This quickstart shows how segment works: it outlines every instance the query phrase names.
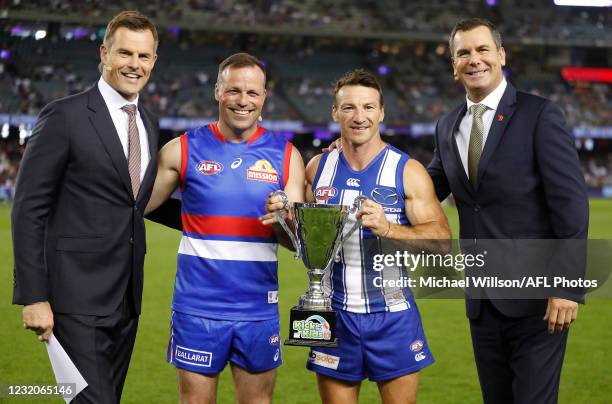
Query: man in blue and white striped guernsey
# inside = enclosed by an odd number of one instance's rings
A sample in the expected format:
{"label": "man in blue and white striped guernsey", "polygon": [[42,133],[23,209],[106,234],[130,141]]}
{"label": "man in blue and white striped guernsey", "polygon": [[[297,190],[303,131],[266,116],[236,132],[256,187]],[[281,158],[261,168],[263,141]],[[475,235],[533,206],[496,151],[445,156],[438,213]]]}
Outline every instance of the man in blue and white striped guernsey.
{"label": "man in blue and white striped guernsey", "polygon": [[278,306],[277,242],[290,246],[290,241],[280,226],[263,224],[259,218],[265,214],[264,205],[269,194],[283,189],[291,201],[299,202],[304,200],[304,165],[300,154],[288,141],[257,125],[265,99],[265,71],[262,63],[250,54],[238,53],[221,62],[214,96],[219,104],[219,121],[190,131],[170,142],[161,150],[157,177],[148,210],[153,209],[181,186],[183,235],[178,253],[178,263],[172,307],[171,332],[167,358],[177,369],[181,402],[215,403],[219,374],[229,361],[234,381],[237,401],[241,403],[271,403],[276,369],[282,362],[281,357]]}
{"label": "man in blue and white striped guernsey", "polygon": [[[382,252],[383,239],[398,242],[403,246],[417,246],[428,240],[443,250],[449,247],[450,232],[447,220],[436,197],[430,177],[420,163],[382,140],[379,127],[384,117],[383,94],[377,79],[370,73],[361,69],[349,72],[336,82],[334,90],[333,119],[340,124],[342,148],[315,156],[306,167],[307,200],[321,203],[350,205],[358,194],[368,197],[356,215],[351,215],[345,229],[345,234],[357,218],[361,220],[362,227],[346,241],[340,253],[340,262],[335,262],[324,281],[324,287],[332,298],[332,306],[337,312],[337,335],[340,342],[337,348],[312,348],[306,367],[316,373],[320,395],[324,403],[357,403],[361,381],[367,377],[378,384],[383,403],[412,403],[416,401],[419,370],[434,362],[422,328],[420,315],[409,288],[387,287],[380,280],[381,272],[374,270],[374,255]],[[384,268],[384,279],[401,279],[405,274],[405,268]]]}

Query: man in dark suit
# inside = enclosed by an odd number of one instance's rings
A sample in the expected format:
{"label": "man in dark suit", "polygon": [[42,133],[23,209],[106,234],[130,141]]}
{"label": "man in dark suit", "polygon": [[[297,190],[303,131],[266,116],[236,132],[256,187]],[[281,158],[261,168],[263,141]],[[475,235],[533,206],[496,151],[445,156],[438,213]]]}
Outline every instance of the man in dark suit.
{"label": "man in dark suit", "polygon": [[[478,243],[478,239],[587,239],[588,203],[584,182],[572,137],[566,127],[560,109],[548,100],[518,91],[506,81],[502,72],[506,57],[500,35],[492,24],[484,20],[473,18],[458,22],[450,36],[450,47],[454,77],[466,87],[466,101],[438,121],[435,135],[436,147],[433,159],[428,168],[439,198],[444,199],[452,192],[457,204],[460,222],[460,238]],[[466,303],[478,373],[485,403],[555,403],[557,399],[561,368],[570,324],[576,319],[578,304],[584,299],[579,291],[557,290],[545,299],[495,299],[485,290],[485,299],[466,299]],[[560,270],[575,274],[584,269],[579,260],[575,268],[563,269],[557,257]]]}
{"label": "man in dark suit", "polygon": [[78,403],[119,403],[135,339],[143,285],[143,265],[146,248],[143,213],[151,194],[157,167],[157,120],[138,101],[139,92],[146,84],[156,61],[157,33],[154,24],[141,13],[121,12],[109,22],[100,51],[102,77],[95,86],[85,92],[52,102],[42,110],[27,146],[18,177],[12,220],[15,265],[13,303],[23,305],[23,326],[35,331],[41,340],[47,340],[53,332],[89,385],[74,400]]}

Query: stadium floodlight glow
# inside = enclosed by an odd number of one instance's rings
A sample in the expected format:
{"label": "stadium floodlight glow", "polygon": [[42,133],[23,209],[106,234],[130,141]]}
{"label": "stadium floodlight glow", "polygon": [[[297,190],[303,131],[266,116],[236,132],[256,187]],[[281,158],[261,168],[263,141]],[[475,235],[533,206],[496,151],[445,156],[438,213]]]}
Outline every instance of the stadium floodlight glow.
{"label": "stadium floodlight glow", "polygon": [[380,65],[377,70],[380,75],[385,75],[385,76],[389,74],[390,70],[390,68],[386,65]]}
{"label": "stadium floodlight glow", "polygon": [[8,122],[2,125],[2,130],[1,128],[0,136],[4,139],[8,138],[9,137],[9,133],[10,127]]}
{"label": "stadium floodlight glow", "polygon": [[560,6],[570,6],[591,7],[612,7],[612,0],[554,0],[554,4]]}
{"label": "stadium floodlight glow", "polygon": [[36,40],[40,40],[45,38],[47,34],[48,33],[44,30],[37,30],[34,36]]}
{"label": "stadium floodlight glow", "polygon": [[22,145],[25,143],[25,139],[27,138],[28,134],[28,132],[25,125],[24,124],[20,124],[22,125],[19,125],[19,144]]}

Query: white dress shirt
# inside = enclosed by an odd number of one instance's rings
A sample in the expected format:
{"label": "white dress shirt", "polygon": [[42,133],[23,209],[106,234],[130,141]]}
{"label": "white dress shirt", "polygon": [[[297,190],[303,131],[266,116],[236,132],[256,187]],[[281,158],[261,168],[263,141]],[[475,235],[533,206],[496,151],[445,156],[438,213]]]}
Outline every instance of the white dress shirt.
{"label": "white dress shirt", "polygon": [[[127,104],[135,104],[138,108],[138,97],[133,101],[128,101],[119,93],[113,88],[101,77],[98,82],[98,87],[109,111],[120,141],[122,145],[125,157],[128,158],[128,130],[129,120],[128,113],[120,109]],[[139,134],[141,157],[141,161],[140,180],[142,181],[146,170],[150,160],[150,154],[147,133],[139,111],[137,107],[136,111],[136,121]]]}
{"label": "white dress shirt", "polygon": [[470,111],[470,106],[477,104],[484,104],[487,108],[482,117],[484,129],[482,146],[485,147],[486,142],[490,128],[500,101],[508,85],[504,77],[501,83],[491,93],[478,103],[474,103],[466,97],[467,107],[467,111],[460,123],[458,130],[455,134],[455,138],[457,146],[464,169],[469,178],[468,167],[468,152],[470,136],[473,120],[473,116]]}

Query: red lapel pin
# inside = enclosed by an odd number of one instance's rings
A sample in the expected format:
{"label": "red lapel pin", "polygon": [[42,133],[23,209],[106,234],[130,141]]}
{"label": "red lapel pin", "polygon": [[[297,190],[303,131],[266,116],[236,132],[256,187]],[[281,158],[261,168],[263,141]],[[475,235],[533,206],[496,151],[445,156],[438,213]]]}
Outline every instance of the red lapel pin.
{"label": "red lapel pin", "polygon": [[504,118],[505,117],[501,114],[500,113],[497,117],[497,120],[500,122],[502,122]]}

